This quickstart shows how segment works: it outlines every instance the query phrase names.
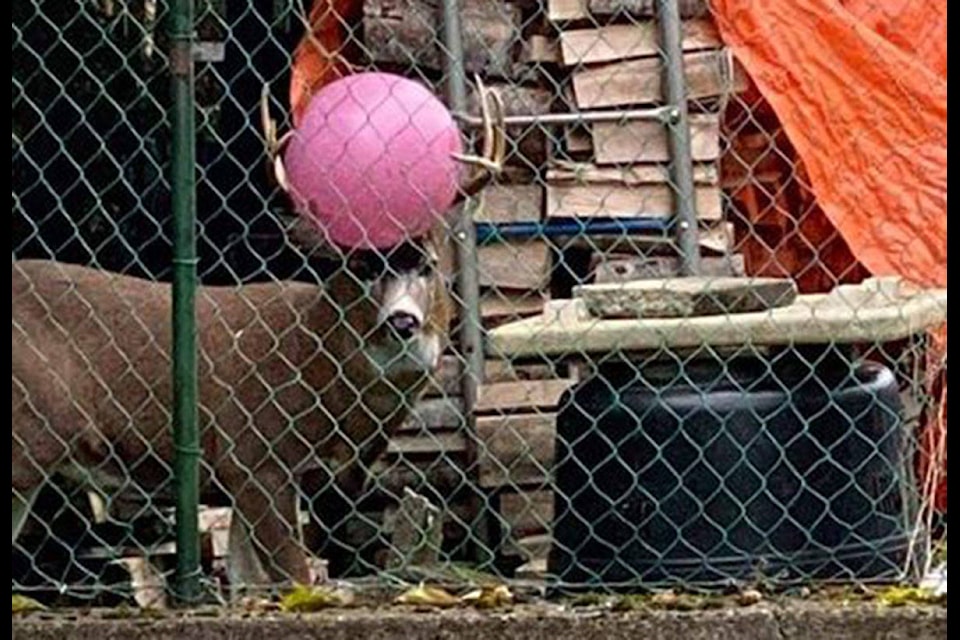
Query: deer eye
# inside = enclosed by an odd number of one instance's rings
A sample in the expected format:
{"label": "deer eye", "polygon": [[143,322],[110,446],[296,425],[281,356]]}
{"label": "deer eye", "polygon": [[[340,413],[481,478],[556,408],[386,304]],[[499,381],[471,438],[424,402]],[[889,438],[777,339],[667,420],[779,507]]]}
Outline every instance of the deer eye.
{"label": "deer eye", "polygon": [[376,279],[382,275],[385,267],[383,260],[373,252],[366,252],[356,254],[350,258],[347,267],[350,272],[357,278],[364,281],[371,281]]}
{"label": "deer eye", "polygon": [[434,274],[436,267],[436,261],[430,256],[424,256],[424,257],[419,266],[418,275],[425,277],[429,277]]}

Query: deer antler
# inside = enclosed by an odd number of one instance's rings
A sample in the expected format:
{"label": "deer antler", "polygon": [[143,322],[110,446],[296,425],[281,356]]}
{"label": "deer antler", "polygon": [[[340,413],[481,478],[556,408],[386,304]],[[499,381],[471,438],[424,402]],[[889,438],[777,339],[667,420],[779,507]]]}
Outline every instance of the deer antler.
{"label": "deer antler", "polygon": [[261,93],[260,109],[261,115],[261,125],[263,129],[267,155],[270,162],[270,167],[272,176],[283,191],[288,192],[289,188],[286,173],[281,154],[283,147],[290,138],[293,132],[288,132],[278,139],[276,122],[270,117],[269,98],[269,85],[265,83]]}
{"label": "deer antler", "polygon": [[[498,93],[485,87],[479,76],[475,76],[481,109],[483,136],[483,148],[481,156],[458,154],[451,154],[456,160],[475,167],[473,174],[460,186],[457,202],[474,195],[484,188],[491,180],[502,172],[506,146],[503,103]],[[290,191],[281,153],[284,146],[294,132],[289,132],[278,138],[276,122],[270,117],[269,98],[269,86],[264,84],[260,100],[261,124],[264,134],[266,152],[269,160],[272,176],[284,191]]]}
{"label": "deer antler", "polygon": [[485,87],[480,77],[476,74],[475,78],[481,110],[483,134],[483,148],[481,156],[452,154],[456,160],[475,167],[473,174],[462,184],[457,200],[459,202],[466,198],[474,195],[484,188],[491,180],[502,172],[506,146],[503,103],[498,93]]}

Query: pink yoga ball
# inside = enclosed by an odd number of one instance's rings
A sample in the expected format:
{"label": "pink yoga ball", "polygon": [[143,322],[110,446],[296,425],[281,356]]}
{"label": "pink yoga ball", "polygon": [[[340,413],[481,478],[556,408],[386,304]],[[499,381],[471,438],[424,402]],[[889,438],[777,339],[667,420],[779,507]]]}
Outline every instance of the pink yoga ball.
{"label": "pink yoga ball", "polygon": [[452,207],[461,174],[461,164],[451,156],[462,151],[461,135],[448,109],[432,92],[417,82],[387,73],[362,73],[343,78],[323,87],[311,99],[299,127],[294,132],[284,152],[284,162],[290,193],[298,212],[314,221],[332,242],[345,247],[384,249],[424,234]]}

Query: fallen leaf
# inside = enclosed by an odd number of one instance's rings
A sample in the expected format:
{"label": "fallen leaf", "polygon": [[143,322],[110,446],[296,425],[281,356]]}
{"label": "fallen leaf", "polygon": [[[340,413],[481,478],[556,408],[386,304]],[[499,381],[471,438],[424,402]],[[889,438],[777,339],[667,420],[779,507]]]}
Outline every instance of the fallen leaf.
{"label": "fallen leaf", "polygon": [[245,596],[238,603],[240,608],[247,612],[254,613],[258,613],[270,611],[275,611],[280,609],[280,604],[272,601],[268,598],[255,596]]}
{"label": "fallen leaf", "polygon": [[35,600],[26,596],[13,594],[12,597],[12,614],[22,614],[37,611],[45,610],[48,608]]}
{"label": "fallen leaf", "polygon": [[747,589],[737,594],[737,603],[742,606],[751,606],[757,604],[763,600],[763,596],[761,592],[755,589]]}
{"label": "fallen leaf", "polygon": [[477,608],[484,609],[490,609],[509,605],[513,603],[513,595],[506,585],[496,585],[494,586],[486,586],[468,593],[461,597],[461,600],[472,605]]}
{"label": "fallen leaf", "polygon": [[570,606],[575,608],[582,607],[591,607],[604,605],[607,601],[607,597],[598,593],[585,593],[575,596],[570,602]]}
{"label": "fallen leaf", "polygon": [[319,587],[314,587],[303,585],[297,585],[288,593],[281,598],[280,605],[281,610],[288,612],[295,612],[299,613],[312,612],[330,608],[348,606],[352,601],[352,595],[343,591]]}
{"label": "fallen leaf", "polygon": [[913,587],[893,587],[881,591],[878,595],[879,602],[883,605],[890,607],[896,607],[905,606],[909,604],[928,604],[939,603],[945,600],[945,596],[939,596],[933,591],[929,589]]}
{"label": "fallen leaf", "polygon": [[646,609],[648,606],[647,598],[640,595],[624,595],[616,600],[612,605],[612,610],[617,612],[640,610]]}
{"label": "fallen leaf", "polygon": [[443,589],[425,586],[421,583],[420,585],[405,592],[395,599],[395,604],[438,607],[452,607],[460,604],[460,599],[452,595]]}
{"label": "fallen leaf", "polygon": [[703,608],[701,599],[691,595],[685,594],[678,594],[672,591],[658,593],[650,597],[649,602],[651,607],[668,610],[683,611],[693,611]]}

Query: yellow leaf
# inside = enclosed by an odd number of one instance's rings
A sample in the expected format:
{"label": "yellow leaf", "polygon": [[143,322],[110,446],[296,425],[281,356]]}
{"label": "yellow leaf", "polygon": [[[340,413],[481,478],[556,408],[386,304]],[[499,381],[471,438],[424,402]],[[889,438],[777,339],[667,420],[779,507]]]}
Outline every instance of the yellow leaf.
{"label": "yellow leaf", "polygon": [[882,591],[878,594],[878,598],[881,604],[891,607],[895,607],[904,606],[910,604],[928,604],[941,602],[942,598],[929,589],[913,587],[892,587]]}
{"label": "yellow leaf", "polygon": [[460,600],[443,589],[421,585],[407,591],[396,598],[395,603],[399,604],[440,607],[452,607],[459,604]]}
{"label": "yellow leaf", "polygon": [[693,595],[668,591],[655,594],[649,598],[650,607],[668,610],[683,611],[692,611],[704,608],[703,603],[703,599]]}
{"label": "yellow leaf", "polygon": [[26,596],[13,594],[12,597],[12,614],[21,614],[36,611],[46,610],[48,608],[37,601]]}
{"label": "yellow leaf", "polygon": [[500,607],[509,605],[513,603],[513,595],[505,585],[495,585],[483,587],[462,596],[461,600],[474,606],[481,609],[487,609]]}
{"label": "yellow leaf", "polygon": [[349,594],[344,592],[325,588],[320,588],[301,585],[297,585],[288,593],[281,598],[280,607],[283,611],[300,613],[317,611],[329,608],[348,606],[352,599]]}

